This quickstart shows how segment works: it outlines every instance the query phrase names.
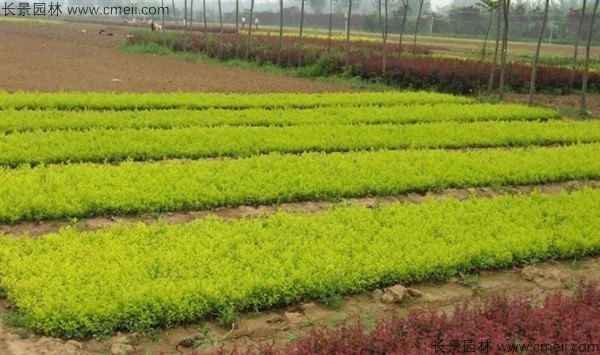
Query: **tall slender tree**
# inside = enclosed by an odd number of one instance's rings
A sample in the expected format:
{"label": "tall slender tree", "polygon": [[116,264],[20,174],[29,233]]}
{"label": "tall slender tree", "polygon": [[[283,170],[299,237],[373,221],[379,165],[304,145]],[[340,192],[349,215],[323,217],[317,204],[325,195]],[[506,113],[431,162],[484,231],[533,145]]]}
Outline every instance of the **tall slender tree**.
{"label": "tall slender tree", "polygon": [[300,27],[299,31],[298,50],[298,65],[301,66],[302,64],[302,43],[303,27],[304,23],[305,5],[305,0],[300,0],[301,2],[301,8]]}
{"label": "tall slender tree", "polygon": [[236,36],[238,35],[239,31],[239,0],[236,0],[235,3],[235,14],[236,28]]}
{"label": "tall slender tree", "polygon": [[[166,38],[165,26],[165,22],[164,11],[161,11],[161,26],[163,30],[162,29],[163,44],[166,48],[167,43]],[[164,10],[164,0],[161,0],[161,6]]]}
{"label": "tall slender tree", "polygon": [[380,25],[381,29],[382,39],[382,74],[385,75],[386,73],[387,41],[388,33],[388,0],[383,0],[384,9],[384,13],[382,17],[382,0],[378,0],[378,12]]}
{"label": "tall slender tree", "polygon": [[325,8],[327,4],[327,0],[305,0],[312,11],[312,13],[316,19],[314,23],[315,27],[315,33],[318,33],[318,28],[320,24],[319,18]]}
{"label": "tall slender tree", "polygon": [[236,34],[236,58],[239,54],[239,9],[239,0],[235,0],[235,8]]}
{"label": "tall slender tree", "polygon": [[406,20],[409,8],[409,0],[401,0],[402,6],[402,20],[400,29],[399,42],[399,55],[403,54],[402,53],[402,47],[403,33],[405,28]]}
{"label": "tall slender tree", "polygon": [[587,93],[587,88],[589,72],[589,61],[591,45],[592,40],[594,31],[594,26],[595,18],[600,0],[596,0],[591,17],[589,30],[587,43],[586,48],[586,53],[585,64],[582,81],[582,86],[581,103],[580,107],[582,111],[586,111],[587,109],[586,97]]}
{"label": "tall slender tree", "polygon": [[206,0],[203,0],[203,17],[204,27],[203,34],[205,46],[205,51],[208,55],[209,51],[209,41],[208,36],[207,17],[206,4]]}
{"label": "tall slender tree", "polygon": [[479,6],[485,10],[489,11],[489,19],[487,27],[484,41],[481,55],[480,62],[484,62],[486,55],[487,43],[493,20],[494,9],[496,10],[498,2],[494,0],[480,0]]}
{"label": "tall slender tree", "polygon": [[537,75],[537,69],[539,61],[539,55],[547,20],[549,5],[550,0],[545,0],[544,13],[541,27],[536,48],[536,50],[533,62],[532,69],[530,88],[528,102],[529,105],[533,105],[533,100],[535,92],[535,87]]}
{"label": "tall slender tree", "polygon": [[248,61],[251,48],[251,38],[252,24],[252,20],[254,5],[255,0],[251,0],[251,6],[249,16],[249,22],[247,39],[245,55],[245,59]]}
{"label": "tall slender tree", "polygon": [[415,27],[414,38],[413,48],[413,52],[417,51],[416,50],[417,40],[417,36],[419,28],[419,25],[422,13],[422,9],[424,4],[424,0],[420,0],[419,3],[419,9]]}
{"label": "tall slender tree", "polygon": [[188,17],[187,4],[187,0],[184,0],[184,17],[183,21],[184,27],[184,40],[185,46],[187,46],[188,28],[187,23]]}
{"label": "tall slender tree", "polygon": [[496,65],[497,67],[499,46],[501,34],[501,20],[502,8],[500,5],[500,0],[498,0],[497,13],[496,11],[497,25],[497,30],[496,37],[494,54],[493,59],[491,65],[490,75],[487,92],[488,96],[492,92],[494,84]]}
{"label": "tall slender tree", "polygon": [[221,0],[218,0],[219,21],[220,23],[219,43],[219,58],[223,59],[223,22],[222,9],[222,5]]}
{"label": "tall slender tree", "polygon": [[578,28],[575,37],[574,49],[573,60],[571,75],[569,83],[570,88],[573,89],[574,83],[577,67],[578,45],[581,33],[584,20],[587,0],[583,0],[583,3],[580,16]]}
{"label": "tall slender tree", "polygon": [[278,54],[278,63],[281,64],[281,58],[283,46],[283,0],[279,0],[279,33]]}
{"label": "tall slender tree", "polygon": [[504,99],[504,90],[506,69],[507,53],[508,42],[509,22],[509,18],[510,0],[502,0],[503,16],[504,20],[503,35],[501,57],[500,62],[500,74],[499,93],[499,97],[501,100]]}
{"label": "tall slender tree", "polygon": [[351,25],[352,7],[353,0],[348,0],[348,7],[346,23],[346,41],[345,54],[346,58],[345,63],[346,67],[348,67],[350,63],[350,29]]}
{"label": "tall slender tree", "polygon": [[194,0],[190,0],[190,4],[189,21],[189,27],[190,35],[193,30],[193,17],[194,19],[193,10],[193,6]]}
{"label": "tall slender tree", "polygon": [[328,52],[332,51],[331,50],[332,34],[333,12],[333,1],[335,0],[329,0],[330,7],[329,10],[328,39]]}
{"label": "tall slender tree", "polygon": [[[172,0],[173,16],[173,18],[175,22],[176,26],[176,30],[180,29],[179,28],[179,25],[177,19],[175,3],[175,0]],[[164,27],[163,28],[164,30]]]}

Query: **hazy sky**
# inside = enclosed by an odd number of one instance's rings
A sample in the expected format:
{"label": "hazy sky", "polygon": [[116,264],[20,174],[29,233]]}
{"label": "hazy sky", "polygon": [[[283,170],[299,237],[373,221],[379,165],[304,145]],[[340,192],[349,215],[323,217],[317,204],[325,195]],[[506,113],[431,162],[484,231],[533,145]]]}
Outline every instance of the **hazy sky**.
{"label": "hazy sky", "polygon": [[[447,6],[453,1],[451,0],[430,0],[432,9],[434,9],[434,10],[438,7],[442,7]],[[258,3],[275,2],[277,1],[275,0],[254,0]],[[213,1],[214,0],[207,0],[207,4]],[[225,3],[228,0],[224,0]],[[242,3],[245,0],[241,0]]]}
{"label": "hazy sky", "polygon": [[430,0],[432,5],[432,8],[435,9],[438,7],[442,7],[447,6],[451,3],[451,0]]}
{"label": "hazy sky", "polygon": [[[439,8],[445,7],[451,4],[453,0],[428,0],[431,4],[431,9],[435,11]],[[278,8],[278,0],[255,0],[255,4],[263,4],[268,3],[272,6],[269,7],[274,11]],[[224,11],[230,10],[236,0],[222,0],[223,2]],[[207,8],[211,9],[216,8],[217,0],[206,0]],[[249,8],[250,0],[239,0],[241,8]],[[295,6],[292,4],[299,4],[299,0],[284,0],[285,6]],[[178,7],[183,5],[184,0],[174,0]],[[362,0],[361,3],[370,3],[377,0]],[[264,7],[259,6],[259,11],[263,11]],[[165,0],[166,4],[171,2],[169,0]],[[160,0],[149,0],[151,1],[160,2]],[[310,8],[306,10],[311,12]],[[458,1],[464,2],[466,0]]]}

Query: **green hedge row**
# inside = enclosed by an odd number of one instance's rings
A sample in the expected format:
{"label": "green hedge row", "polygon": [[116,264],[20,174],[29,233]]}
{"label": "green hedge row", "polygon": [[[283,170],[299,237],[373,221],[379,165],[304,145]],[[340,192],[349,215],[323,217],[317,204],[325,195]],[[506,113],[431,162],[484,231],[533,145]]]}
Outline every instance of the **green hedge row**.
{"label": "green hedge row", "polygon": [[386,107],[330,107],[307,109],[270,109],[266,108],[235,110],[228,109],[184,110],[101,111],[23,110],[0,110],[0,132],[8,133],[39,130],[83,130],[97,128],[166,128],[231,125],[240,126],[279,126],[321,124],[380,124],[384,123],[403,124],[426,122],[458,121],[464,122],[500,120],[506,121],[510,120],[521,121],[546,120],[559,117],[556,112],[549,109],[511,104],[476,104],[468,105],[454,103],[450,104],[429,104],[405,106],[401,105]]}
{"label": "green hedge row", "polygon": [[224,108],[238,109],[247,108],[309,108],[329,106],[382,106],[405,105],[440,103],[472,103],[475,101],[469,98],[429,92],[388,92],[380,93],[366,92],[310,94],[288,93],[247,94],[191,93],[125,93],[121,94],[113,93],[87,93],[75,92],[41,93],[20,92],[12,93],[0,91],[0,109],[14,108],[19,109],[55,109],[66,110],[89,109],[113,110],[150,109],[191,109]]}
{"label": "green hedge row", "polygon": [[228,126],[207,128],[199,127],[177,128],[168,130],[152,129],[141,129],[70,131],[28,132],[0,136],[0,164],[13,167],[26,163],[30,164],[76,162],[115,162],[131,159],[140,161],[170,158],[199,158],[225,156],[240,157],[274,152],[287,153],[298,153],[310,151],[333,152],[378,149],[500,147],[600,142],[600,121],[550,121],[545,123],[533,122],[490,122],[460,123],[452,122],[410,125],[320,125],[277,127],[234,127]]}
{"label": "green hedge row", "polygon": [[151,163],[126,162],[119,165],[78,164],[12,168],[0,168],[0,221],[9,222],[116,214],[117,215],[147,212],[193,210],[224,206],[273,203],[306,200],[332,199],[370,195],[389,195],[450,187],[531,184],[578,179],[594,179],[600,177],[600,143],[543,148],[538,147],[463,151],[421,150],[336,153],[307,153],[300,155],[285,155],[275,154],[232,160],[170,161]]}
{"label": "green hedge row", "polygon": [[496,268],[533,260],[578,257],[600,252],[600,190],[585,189],[568,194],[548,195],[535,194],[482,199],[430,201],[420,205],[396,204],[370,209],[359,206],[338,207],[318,214],[277,213],[271,216],[230,221],[210,218],[183,225],[121,225],[111,229],[84,233],[71,228],[39,238],[15,238],[8,235],[0,236],[0,286],[10,302],[18,308],[17,323],[37,332],[60,337],[79,337],[108,334],[120,330],[139,330],[197,320],[227,309],[244,310],[261,309],[308,299],[317,299],[325,295],[353,293],[398,282],[407,283],[425,280],[445,280],[456,273],[476,269]]}

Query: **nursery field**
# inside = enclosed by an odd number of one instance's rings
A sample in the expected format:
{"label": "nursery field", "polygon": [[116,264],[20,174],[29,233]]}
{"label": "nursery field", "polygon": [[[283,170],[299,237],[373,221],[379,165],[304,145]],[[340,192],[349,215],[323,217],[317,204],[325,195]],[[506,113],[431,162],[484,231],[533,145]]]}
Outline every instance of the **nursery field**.
{"label": "nursery field", "polygon": [[[70,227],[35,237],[0,232],[0,291],[10,308],[9,324],[52,337],[84,339],[109,336],[119,332],[144,332],[218,318],[236,334],[231,318],[237,314],[262,311],[311,301],[328,303],[337,298],[398,284],[448,280],[455,276],[543,261],[590,257],[600,253],[600,120],[567,120],[551,109],[510,104],[491,104],[451,95],[417,92],[391,93],[277,94],[192,94],[5,93],[0,94],[0,227],[72,221]],[[247,206],[274,206],[275,212],[247,218],[204,217],[187,223],[119,223],[118,218],[142,217],[150,212],[162,215]],[[493,192],[488,196],[430,199],[415,203],[385,201],[391,197],[484,187]],[[508,187],[552,185],[576,187],[563,191],[504,194],[499,191]],[[315,203],[325,201],[332,205],[320,212],[291,212],[276,208],[284,203]],[[93,218],[117,220],[111,227],[85,231],[78,221]],[[374,204],[359,203],[361,198],[373,198]]]}

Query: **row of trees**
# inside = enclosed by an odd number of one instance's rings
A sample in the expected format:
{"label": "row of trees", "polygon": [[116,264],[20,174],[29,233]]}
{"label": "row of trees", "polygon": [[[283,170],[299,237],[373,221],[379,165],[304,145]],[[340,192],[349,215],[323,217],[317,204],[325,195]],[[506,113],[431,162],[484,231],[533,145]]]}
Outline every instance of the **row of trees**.
{"label": "row of trees", "polygon": [[[496,12],[497,18],[497,29],[496,44],[488,88],[488,94],[493,90],[494,71],[496,66],[500,36],[500,28],[502,27],[501,53],[500,62],[500,72],[499,95],[502,100],[504,96],[504,85],[506,62],[507,47],[509,34],[509,15],[511,7],[510,0],[480,0],[480,6],[488,11],[490,15],[482,52],[481,61],[485,58],[486,45],[493,19],[494,12]],[[550,0],[544,0],[544,6],[541,18],[541,24],[539,30],[539,35],[533,60],[528,103],[532,106],[536,89],[537,71],[541,47],[548,19]],[[586,103],[587,86],[588,80],[591,43],[593,38],[595,17],[600,0],[595,0],[589,23],[587,34],[586,54],[582,81],[580,109],[586,111]],[[572,70],[570,82],[571,89],[572,88],[577,69],[577,60],[579,40],[581,35],[585,17],[586,4],[587,0],[583,0],[582,8],[580,12],[580,16],[578,30],[574,35],[574,49]],[[503,23],[500,22],[502,17]]]}
{"label": "row of trees", "polygon": [[[489,14],[480,61],[485,60],[487,44],[494,19],[496,23],[496,38],[493,58],[491,64],[490,76],[487,93],[491,93],[495,86],[496,69],[500,71],[498,87],[498,94],[502,100],[505,94],[505,79],[510,26],[511,0],[480,0],[478,6]],[[586,17],[586,10],[587,0],[583,0],[583,5],[580,13],[578,29],[573,38],[574,48],[571,82],[572,87],[577,68],[577,58],[579,41],[582,34],[586,18],[589,20],[586,42],[586,46],[582,86],[581,109],[586,111],[586,100],[590,53],[594,26],[599,0],[595,0],[590,14]],[[375,0],[377,4],[377,13],[382,42],[382,72],[385,77],[386,70],[389,28],[390,0]],[[533,103],[538,65],[542,42],[548,20],[550,0],[544,0],[544,4],[536,49],[532,65],[529,104]],[[350,37],[353,5],[355,1],[347,1],[347,9],[345,17],[345,49],[346,65],[350,65],[350,52],[351,44]],[[402,6],[398,10],[401,14],[398,47],[401,54],[407,16],[410,6],[410,0],[400,0]],[[193,19],[193,0],[189,0],[189,12],[188,8],[188,0],[184,1],[184,33],[187,39]],[[301,17],[298,36],[298,63],[302,65],[302,40],[304,32],[304,25],[305,3],[311,0],[301,1]],[[251,0],[247,33],[246,60],[251,47],[251,42],[253,15],[255,0]],[[413,48],[416,48],[419,25],[425,0],[418,0],[417,18],[413,33]],[[283,13],[284,5],[283,0],[279,0],[279,53],[281,53],[283,44]],[[330,6],[328,32],[331,42],[332,28],[333,2],[339,0],[329,0]],[[204,27],[204,37],[208,36],[208,30],[206,12],[206,0],[202,0]],[[218,0],[220,39],[223,33],[223,16],[221,0]],[[236,24],[236,32],[239,36],[239,17],[240,13],[239,0],[236,0],[235,12]],[[221,39],[219,48],[221,52],[223,44]],[[173,2],[174,17],[176,17],[175,7]]]}
{"label": "row of trees", "polygon": [[[425,0],[421,5],[420,0],[388,0],[389,20],[388,27],[391,32],[399,33],[402,18],[406,16],[407,25],[413,28],[419,19],[419,33],[450,34],[461,36],[480,37],[488,26],[489,12],[474,0],[454,0],[454,4],[443,8],[432,9],[429,0]],[[338,29],[345,28],[345,15],[348,9],[348,0],[304,0],[305,11],[302,10],[303,3],[298,0],[286,1],[283,13],[278,7],[265,11],[264,2],[261,11],[257,12],[255,7],[253,17],[258,16],[262,25],[277,26],[280,21],[280,14],[283,14],[284,25],[297,27],[301,24],[306,27],[326,27],[331,13],[333,27]],[[545,38],[550,41],[568,43],[572,41],[582,15],[580,4],[575,7],[567,7],[567,5],[575,5],[564,0],[556,0],[549,4]],[[524,2],[520,0],[513,0],[509,17],[510,24],[509,37],[513,39],[538,39],[544,11],[544,2]],[[379,32],[378,0],[353,0],[353,9],[352,30],[357,30]],[[219,16],[217,2],[213,0],[207,5],[207,16],[210,22],[218,22]],[[224,5],[222,15],[224,22],[234,24],[236,20],[234,8],[230,5]],[[585,14],[585,20],[581,40],[585,39],[591,14],[592,2]],[[196,18],[204,16],[202,9],[193,11]],[[241,11],[247,18],[249,9],[247,2]],[[365,11],[365,4],[372,4],[373,7]],[[360,6],[360,13],[354,10]],[[421,9],[422,16],[417,16]]]}

